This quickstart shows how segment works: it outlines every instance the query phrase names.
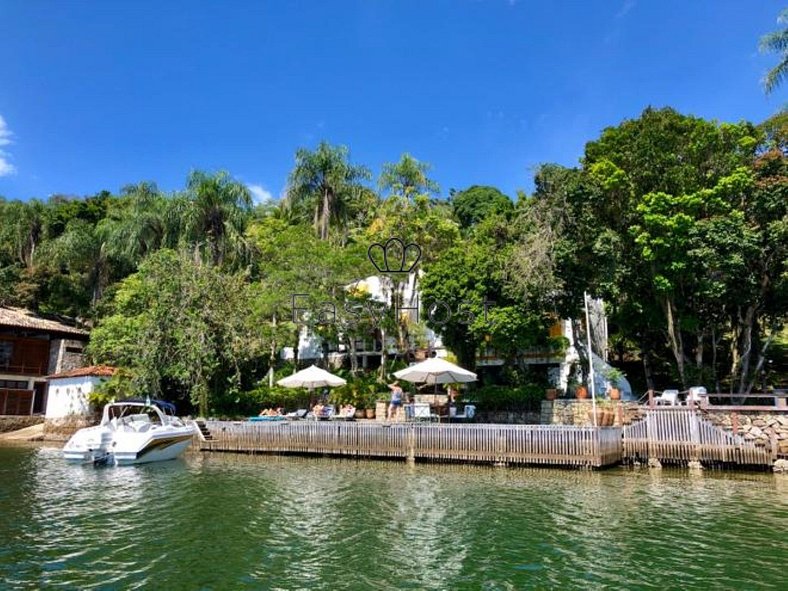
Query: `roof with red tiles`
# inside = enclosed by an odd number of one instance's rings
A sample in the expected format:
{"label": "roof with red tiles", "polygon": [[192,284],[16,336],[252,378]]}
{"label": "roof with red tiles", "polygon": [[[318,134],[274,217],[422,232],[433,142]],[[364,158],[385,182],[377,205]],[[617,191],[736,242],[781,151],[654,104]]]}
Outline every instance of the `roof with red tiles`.
{"label": "roof with red tiles", "polygon": [[118,369],[114,367],[105,365],[97,365],[73,369],[53,375],[47,376],[47,379],[73,378],[76,377],[112,377]]}

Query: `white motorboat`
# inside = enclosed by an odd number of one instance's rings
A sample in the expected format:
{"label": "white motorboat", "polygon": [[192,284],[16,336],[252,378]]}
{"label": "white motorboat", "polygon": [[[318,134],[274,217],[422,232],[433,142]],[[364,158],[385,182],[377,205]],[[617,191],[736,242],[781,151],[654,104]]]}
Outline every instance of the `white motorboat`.
{"label": "white motorboat", "polygon": [[186,424],[174,414],[175,409],[172,404],[161,401],[126,400],[108,404],[104,407],[101,423],[97,426],[80,429],[70,439],[63,448],[63,456],[68,462],[119,465],[137,464],[174,459],[186,450],[191,443],[194,432],[193,426]]}

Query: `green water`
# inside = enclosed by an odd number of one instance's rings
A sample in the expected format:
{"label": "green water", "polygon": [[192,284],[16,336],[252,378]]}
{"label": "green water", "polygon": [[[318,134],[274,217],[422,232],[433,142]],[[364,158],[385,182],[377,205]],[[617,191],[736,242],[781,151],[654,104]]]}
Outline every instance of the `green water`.
{"label": "green water", "polygon": [[696,477],[680,471],[617,470],[601,472],[528,470],[315,459],[192,454],[181,460],[128,468],[73,467],[63,463],[56,448],[0,447],[0,589],[522,589],[527,588],[788,589],[788,477],[759,474],[706,473]]}

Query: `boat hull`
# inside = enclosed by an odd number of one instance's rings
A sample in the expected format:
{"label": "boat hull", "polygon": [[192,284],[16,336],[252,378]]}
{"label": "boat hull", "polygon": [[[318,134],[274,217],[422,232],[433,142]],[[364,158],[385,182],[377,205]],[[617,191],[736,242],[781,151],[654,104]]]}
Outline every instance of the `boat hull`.
{"label": "boat hull", "polygon": [[177,434],[170,434],[152,437],[141,446],[130,446],[127,450],[120,445],[115,447],[112,453],[115,465],[130,465],[171,460],[181,455],[191,444],[193,436],[192,432]]}
{"label": "boat hull", "polygon": [[116,465],[129,465],[177,459],[191,444],[194,432],[191,427],[182,426],[180,427],[166,427],[141,433],[130,431],[113,431],[107,428],[95,427],[81,430],[72,437],[63,449],[63,456],[66,461],[73,464]]}

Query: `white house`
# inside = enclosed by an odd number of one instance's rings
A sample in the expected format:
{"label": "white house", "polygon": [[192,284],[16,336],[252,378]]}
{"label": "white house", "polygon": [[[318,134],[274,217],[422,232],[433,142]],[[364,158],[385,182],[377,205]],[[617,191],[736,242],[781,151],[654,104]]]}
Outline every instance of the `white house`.
{"label": "white house", "polygon": [[69,416],[83,416],[91,414],[89,395],[97,386],[115,373],[115,368],[107,366],[90,366],[72,370],[49,376],[45,415],[45,419],[57,419]]}

